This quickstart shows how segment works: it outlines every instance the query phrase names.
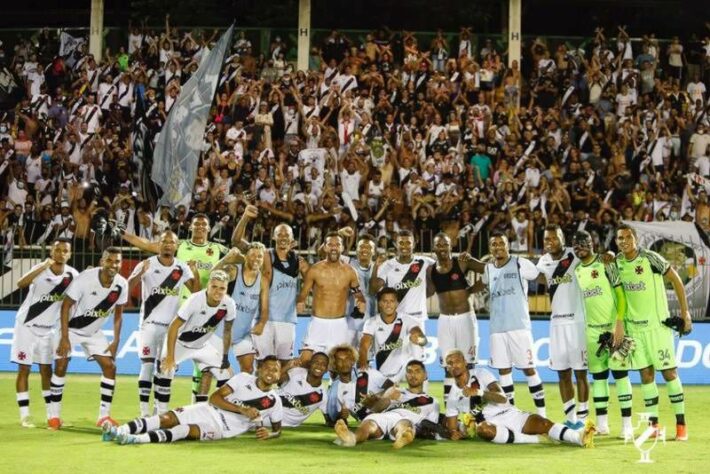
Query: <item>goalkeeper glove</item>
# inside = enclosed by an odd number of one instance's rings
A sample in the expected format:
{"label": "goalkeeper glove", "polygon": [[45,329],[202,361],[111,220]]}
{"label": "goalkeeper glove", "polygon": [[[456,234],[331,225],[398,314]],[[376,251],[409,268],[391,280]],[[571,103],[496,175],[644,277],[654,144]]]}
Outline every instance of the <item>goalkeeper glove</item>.
{"label": "goalkeeper glove", "polygon": [[635,350],[636,344],[634,339],[628,336],[625,336],[622,342],[616,350],[611,353],[611,358],[619,362],[623,361]]}
{"label": "goalkeeper glove", "polygon": [[607,331],[599,335],[598,341],[599,347],[596,352],[596,357],[600,357],[604,350],[608,350],[611,353],[613,349],[613,336],[611,332]]}
{"label": "goalkeeper glove", "polygon": [[677,316],[673,316],[666,319],[662,322],[663,324],[679,333],[681,337],[684,333],[684,321],[681,317]]}

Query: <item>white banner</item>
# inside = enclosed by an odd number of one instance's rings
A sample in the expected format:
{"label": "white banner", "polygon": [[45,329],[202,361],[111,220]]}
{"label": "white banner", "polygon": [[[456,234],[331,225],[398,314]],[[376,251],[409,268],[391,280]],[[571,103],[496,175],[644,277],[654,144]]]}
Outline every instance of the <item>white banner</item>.
{"label": "white banner", "polygon": [[61,32],[60,37],[60,41],[59,56],[65,57],[69,55],[75,51],[78,47],[78,46],[86,41],[85,38],[78,38],[64,32]]}
{"label": "white banner", "polygon": [[[637,231],[639,246],[656,252],[663,256],[677,272],[684,284],[687,296],[690,313],[693,319],[703,319],[707,318],[708,300],[710,293],[710,248],[707,235],[693,223],[681,221],[665,222],[646,222],[624,221]],[[678,301],[671,286],[667,283],[666,287],[671,314],[677,315],[679,311]]]}

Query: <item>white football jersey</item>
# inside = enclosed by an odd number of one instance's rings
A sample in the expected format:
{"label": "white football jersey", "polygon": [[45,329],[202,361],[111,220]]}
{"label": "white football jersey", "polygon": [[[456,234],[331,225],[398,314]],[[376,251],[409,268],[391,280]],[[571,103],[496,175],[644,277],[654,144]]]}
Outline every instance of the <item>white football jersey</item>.
{"label": "white football jersey", "polygon": [[235,318],[236,310],[234,301],[226,294],[217,306],[212,307],[207,304],[207,299],[206,290],[202,290],[191,295],[179,309],[176,315],[185,322],[181,327],[178,337],[178,341],[188,348],[198,349],[203,347],[211,335],[215,332],[222,321],[233,321]]}
{"label": "white football jersey", "polygon": [[394,288],[397,292],[400,301],[396,311],[400,314],[406,314],[421,319],[428,319],[426,303],[426,274],[428,267],[436,264],[434,259],[424,256],[415,256],[410,263],[404,264],[399,263],[395,257],[384,262],[378,270],[378,277],[385,281],[385,286]]}
{"label": "white football jersey", "polygon": [[[72,282],[79,274],[74,268],[68,265],[64,265],[64,271],[57,276],[48,268],[38,274],[30,285],[27,295],[16,315],[17,324],[22,324],[27,327],[35,334],[39,336],[45,336],[54,330],[60,318],[60,311],[65,292]],[[35,266],[29,271],[32,271],[44,264],[41,263]]]}
{"label": "white football jersey", "polygon": [[308,370],[304,368],[296,367],[288,371],[289,381],[277,390],[283,406],[283,420],[282,425],[285,427],[296,427],[300,425],[318,409],[325,413],[327,401],[327,395],[322,383],[316,387],[309,384],[307,380]]}
{"label": "white football jersey", "polygon": [[[140,311],[141,325],[147,321],[163,325],[169,324],[175,316],[180,305],[180,293],[184,284],[194,276],[187,264],[175,258],[172,265],[164,266],[156,255],[148,258],[149,264],[149,269],[141,278],[142,303]],[[138,264],[135,268],[131,276],[137,275],[142,269],[142,264]]]}
{"label": "white football jersey", "polygon": [[[454,383],[445,401],[446,403],[446,417],[456,417],[463,414],[477,411],[481,409],[480,401],[472,400],[476,397],[468,397],[463,394],[463,388]],[[493,374],[485,369],[479,368],[475,368],[469,371],[469,376],[468,387],[476,388],[480,389],[479,396],[482,396],[482,392],[492,383],[497,382],[497,380]],[[490,402],[486,403],[483,409],[483,416],[491,416],[496,413],[514,407],[507,401],[502,404],[498,404]]]}
{"label": "white football jersey", "polygon": [[387,324],[379,314],[366,320],[363,329],[363,334],[367,334],[373,337],[372,349],[375,359],[375,368],[386,376],[396,376],[404,366],[412,357],[410,349],[409,333],[415,327],[421,327],[419,320],[405,315],[398,315],[392,323]]}
{"label": "white football jersey", "polygon": [[545,276],[551,301],[551,313],[550,320],[552,325],[569,324],[575,324],[584,325],[584,310],[582,296],[576,278],[575,270],[580,262],[571,248],[565,248],[560,260],[554,260],[549,253],[544,254],[537,263],[538,270]]}
{"label": "white football jersey", "polygon": [[386,411],[396,413],[408,420],[415,426],[425,420],[438,423],[440,411],[438,401],[433,397],[426,393],[413,393],[406,389],[401,391],[400,399],[392,402]]}
{"label": "white football jersey", "polygon": [[126,304],[128,297],[128,285],[125,278],[117,274],[107,289],[102,285],[99,279],[100,268],[92,268],[79,274],[66,291],[66,295],[76,302],[73,312],[69,319],[68,328],[81,336],[90,336],[97,332],[113,312],[115,307]]}
{"label": "white football jersey", "polygon": [[375,369],[370,368],[366,371],[361,372],[348,383],[344,383],[336,379],[329,389],[328,396],[335,397],[337,410],[340,411],[343,407],[348,408],[355,418],[362,420],[369,412],[361,403],[362,399],[369,394],[381,392],[388,380],[385,376]]}
{"label": "white football jersey", "polygon": [[238,435],[261,426],[266,418],[271,425],[282,421],[283,413],[283,408],[281,400],[275,390],[262,391],[258,386],[256,376],[246,373],[239,373],[225,383],[232,389],[232,393],[226,396],[225,400],[237,406],[255,408],[259,411],[261,419],[252,420],[243,415],[216,408],[225,433],[225,438]]}

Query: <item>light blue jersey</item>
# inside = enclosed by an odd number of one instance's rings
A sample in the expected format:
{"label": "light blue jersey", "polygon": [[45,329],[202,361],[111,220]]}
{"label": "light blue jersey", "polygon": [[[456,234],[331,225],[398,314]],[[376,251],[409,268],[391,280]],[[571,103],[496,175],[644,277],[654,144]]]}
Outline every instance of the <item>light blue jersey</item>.
{"label": "light blue jersey", "polygon": [[298,258],[295,252],[289,251],[286,261],[281,261],[278,257],[274,249],[269,249],[269,255],[272,265],[272,276],[269,295],[269,320],[275,322],[286,322],[295,324],[297,321],[296,302],[298,294]]}
{"label": "light blue jersey", "polygon": [[498,268],[492,263],[486,264],[483,276],[483,282],[488,285],[490,296],[490,333],[498,333],[531,328],[530,322],[527,291],[528,285],[526,280],[535,280],[539,274],[534,264],[525,258],[511,257],[502,267]]}
{"label": "light blue jersey", "polygon": [[254,321],[259,318],[260,306],[261,272],[259,272],[253,284],[247,285],[244,280],[243,271],[243,265],[237,265],[238,273],[234,288],[232,295],[236,305],[236,316],[232,330],[232,342],[237,343],[249,336]]}
{"label": "light blue jersey", "polygon": [[[371,262],[368,267],[364,268],[359,264],[357,257],[350,257],[348,263],[356,272],[361,290],[366,302],[366,308],[364,314],[364,319],[374,316],[377,312],[376,303],[376,299],[374,296],[370,296],[368,289],[374,265]],[[352,312],[354,305],[354,298],[351,293],[348,298],[346,313],[349,316]]]}

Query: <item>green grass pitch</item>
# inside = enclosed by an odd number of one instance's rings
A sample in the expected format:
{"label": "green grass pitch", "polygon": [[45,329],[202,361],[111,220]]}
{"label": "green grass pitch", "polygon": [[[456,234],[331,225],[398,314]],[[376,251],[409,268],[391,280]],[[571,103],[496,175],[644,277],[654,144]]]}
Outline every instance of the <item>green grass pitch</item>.
{"label": "green grass pitch", "polygon": [[[615,437],[621,427],[616,403],[610,407],[611,436],[596,438],[594,450],[546,442],[538,445],[494,445],[477,440],[454,442],[417,441],[398,452],[393,450],[389,441],[372,441],[352,449],[341,448],[331,444],[335,437],[331,429],[324,427],[320,415],[314,416],[302,428],[286,430],[280,439],[257,442],[250,433],[238,438],[213,442],[183,442],[166,445],[121,446],[101,442],[99,431],[95,426],[99,397],[99,375],[68,375],[63,406],[64,418],[75,426],[55,433],[44,429],[44,404],[39,389],[38,374],[31,374],[31,410],[38,429],[24,429],[19,426],[19,417],[14,395],[14,373],[1,373],[0,381],[0,472],[5,473],[189,473],[227,472],[250,473],[359,473],[384,472],[441,473],[502,472],[587,473],[651,472],[707,472],[710,455],[710,387],[685,386],[689,441],[684,443],[670,441],[654,449],[651,456],[655,463],[650,465],[638,465],[639,452]],[[120,423],[136,417],[138,409],[136,377],[123,376],[118,379],[112,414]],[[560,420],[561,406],[556,385],[546,384],[548,416]],[[669,438],[674,438],[674,421],[665,390],[661,384],[661,424],[668,423]],[[174,404],[189,402],[189,380],[179,377],[174,384]],[[517,385],[516,401],[523,409],[533,409],[526,385]],[[634,386],[634,409],[642,412],[643,406],[639,388]],[[431,383],[431,393],[441,396],[442,390],[440,383]],[[615,401],[613,385],[610,400]]]}

